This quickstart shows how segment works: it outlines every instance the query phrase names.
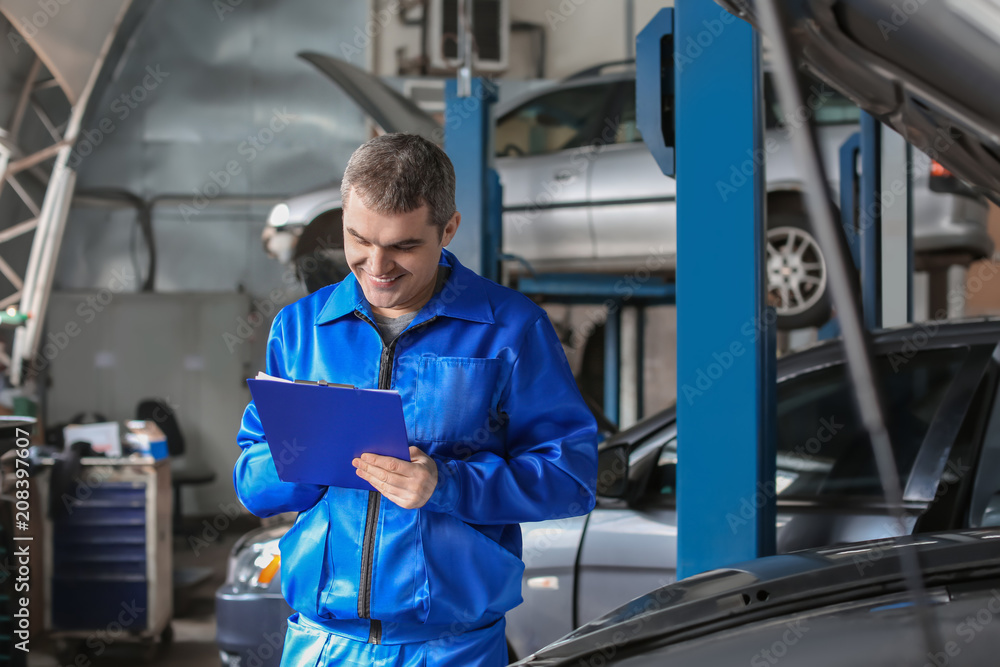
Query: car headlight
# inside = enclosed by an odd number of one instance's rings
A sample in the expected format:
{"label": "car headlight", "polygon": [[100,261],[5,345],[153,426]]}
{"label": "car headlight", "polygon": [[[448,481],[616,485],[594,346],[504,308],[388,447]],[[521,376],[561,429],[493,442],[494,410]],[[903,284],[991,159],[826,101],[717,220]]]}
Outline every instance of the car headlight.
{"label": "car headlight", "polygon": [[264,590],[268,588],[280,567],[280,552],[278,547],[279,539],[250,544],[237,555],[232,564],[228,579],[230,583],[243,584],[252,589]]}
{"label": "car headlight", "polygon": [[287,204],[283,203],[278,203],[271,211],[268,217],[267,222],[268,225],[274,227],[282,227],[287,223],[290,217],[290,210]]}

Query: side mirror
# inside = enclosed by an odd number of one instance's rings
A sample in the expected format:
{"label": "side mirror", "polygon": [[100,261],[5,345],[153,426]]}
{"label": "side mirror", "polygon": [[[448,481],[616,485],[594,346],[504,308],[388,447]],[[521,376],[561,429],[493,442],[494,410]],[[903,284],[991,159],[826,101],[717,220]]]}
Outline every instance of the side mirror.
{"label": "side mirror", "polygon": [[625,498],[628,485],[629,451],[629,442],[613,444],[600,450],[598,456],[597,495],[614,498]]}

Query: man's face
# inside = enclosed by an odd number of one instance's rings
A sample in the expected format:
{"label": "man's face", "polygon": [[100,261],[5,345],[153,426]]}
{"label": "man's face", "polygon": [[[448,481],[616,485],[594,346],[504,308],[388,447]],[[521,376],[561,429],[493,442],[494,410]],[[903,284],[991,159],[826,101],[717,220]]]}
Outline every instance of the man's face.
{"label": "man's face", "polygon": [[395,214],[381,214],[368,209],[357,193],[352,191],[343,210],[344,232],[344,248],[347,261],[374,312],[384,316],[395,317],[420,309],[433,295],[441,249],[450,242],[458,228],[460,216],[457,212],[445,226],[443,235],[429,221],[430,215],[426,205],[407,213]]}

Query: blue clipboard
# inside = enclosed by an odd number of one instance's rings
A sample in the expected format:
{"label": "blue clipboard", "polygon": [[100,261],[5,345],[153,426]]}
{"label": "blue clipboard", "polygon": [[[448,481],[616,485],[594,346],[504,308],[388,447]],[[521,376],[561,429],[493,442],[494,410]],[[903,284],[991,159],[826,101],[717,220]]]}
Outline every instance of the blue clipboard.
{"label": "blue clipboard", "polygon": [[279,477],[282,481],[351,488],[371,491],[374,487],[357,475],[352,460],[364,453],[374,453],[410,461],[409,448],[400,396],[396,391],[360,389],[338,385],[248,379],[248,383]]}

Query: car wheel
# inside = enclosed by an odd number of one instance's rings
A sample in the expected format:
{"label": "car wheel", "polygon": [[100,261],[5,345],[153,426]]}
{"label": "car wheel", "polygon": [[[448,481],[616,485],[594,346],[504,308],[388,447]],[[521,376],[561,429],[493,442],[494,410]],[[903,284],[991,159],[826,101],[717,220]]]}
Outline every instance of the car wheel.
{"label": "car wheel", "polygon": [[769,216],[766,249],[766,268],[768,284],[768,303],[776,308],[778,328],[784,330],[823,325],[830,317],[827,266],[816,240],[804,219],[794,215],[776,213]]}

